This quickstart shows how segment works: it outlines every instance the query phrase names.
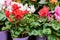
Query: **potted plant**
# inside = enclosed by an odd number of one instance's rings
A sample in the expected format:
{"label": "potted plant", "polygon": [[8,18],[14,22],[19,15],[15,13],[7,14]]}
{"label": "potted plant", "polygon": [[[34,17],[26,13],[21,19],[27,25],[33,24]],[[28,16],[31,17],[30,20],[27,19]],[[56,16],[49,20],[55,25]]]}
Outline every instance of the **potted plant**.
{"label": "potted plant", "polygon": [[0,36],[1,34],[0,39],[3,40],[9,40],[7,39],[11,40],[8,38],[10,38],[9,35],[10,35],[8,30],[6,30],[2,31],[2,28],[5,27],[5,24],[7,20],[5,15],[5,11],[4,11],[6,7],[6,6],[10,5],[10,4],[12,0],[10,0],[10,1],[5,3],[5,1],[6,1],[8,0],[4,0],[0,1]]}
{"label": "potted plant", "polygon": [[6,18],[3,10],[0,10],[0,39],[3,40],[7,40],[8,36],[7,38],[8,33],[7,30],[3,31],[2,32],[2,27],[4,27],[5,26]]}
{"label": "potted plant", "polygon": [[[60,13],[60,10],[59,12],[60,9],[59,10],[60,7],[60,6],[57,6],[55,9],[53,16],[54,17],[50,20],[49,24],[52,30],[52,35],[51,34],[48,38],[48,40],[50,40],[50,38],[52,37],[52,39],[51,40],[53,40],[53,39],[56,40],[60,40],[60,30],[59,32],[60,28],[59,25],[60,27],[59,23],[60,25],[60,19],[59,21],[60,17],[59,19],[60,15],[59,17]],[[57,12],[57,10],[58,10],[58,11]]]}
{"label": "potted plant", "polygon": [[[41,33],[47,36],[47,40],[60,40],[60,39],[59,39],[60,37],[59,36],[60,36],[59,28],[60,29],[59,24],[60,24],[60,16],[59,16],[60,15],[59,13],[60,11],[59,11],[60,9],[59,9],[60,7],[58,6],[55,8],[55,11],[52,12],[52,9],[51,12],[48,11],[48,8],[46,6],[42,8],[40,11],[38,12],[40,16],[40,21],[39,22],[42,24],[43,29]],[[45,9],[45,11],[43,11]],[[43,19],[45,19],[44,21]],[[39,40],[38,38],[37,40]],[[42,20],[43,20],[43,21]],[[41,23],[42,22],[42,23]]]}
{"label": "potted plant", "polygon": [[[49,28],[46,28],[48,26],[44,27],[45,26],[45,23],[49,23],[47,22],[47,18],[40,18],[39,15],[36,14],[29,14],[24,16],[25,23],[27,24],[26,26],[27,26],[28,29],[30,29],[27,31],[30,37],[29,40],[46,40],[47,39],[45,35],[47,34],[48,35],[48,34],[51,34],[51,30]],[[46,29],[45,28],[46,28]],[[33,35],[33,36],[32,36]]]}
{"label": "potted plant", "polygon": [[[28,27],[28,23],[27,23],[29,20],[27,20],[27,18],[25,19],[25,15],[28,15],[28,13],[31,13],[31,12],[33,13],[35,10],[34,6],[31,6],[29,9],[28,8],[27,4],[24,7],[23,4],[20,4],[20,6],[18,6],[19,5],[14,2],[13,4],[7,7],[5,11],[5,15],[6,15],[6,17],[8,20],[6,20],[6,22],[5,22],[5,26],[2,28],[2,30],[9,30],[11,32],[11,36],[12,36],[13,40],[28,40],[28,38],[29,36],[28,36],[28,32],[29,30],[27,28]],[[9,8],[8,7],[11,7],[12,9]],[[31,10],[32,10],[32,11]],[[32,15],[33,16],[33,15]],[[31,20],[31,19],[30,20]],[[26,23],[25,23],[26,22]],[[27,24],[27,25],[26,25]]]}
{"label": "potted plant", "polygon": [[[6,21],[6,27],[3,27],[4,30],[7,30],[8,29],[10,30],[11,33],[11,36],[12,36],[13,40],[28,40],[28,37],[35,34],[34,33],[32,34],[30,32],[32,28],[32,32],[34,30],[34,28],[38,27],[39,26],[41,25],[39,24],[38,19],[39,19],[39,16],[35,14],[27,14],[23,17],[24,18],[18,21],[16,21],[11,23],[9,21]],[[18,22],[15,24],[15,22]],[[37,18],[35,19],[35,18]],[[16,25],[18,25],[16,26]],[[29,35],[29,36],[28,36]],[[26,36],[27,36],[27,37]],[[22,38],[21,38],[22,37]],[[24,38],[25,37],[25,38]]]}
{"label": "potted plant", "polygon": [[[36,36],[36,40],[40,40],[41,39],[41,40],[46,40],[46,37],[47,35],[51,34],[51,29],[50,28],[46,28],[48,25],[47,24],[49,24],[48,22],[50,21],[48,19],[50,16],[49,10],[48,7],[45,6],[43,6],[43,8],[38,11],[38,13],[40,17],[39,17],[39,19],[38,19],[39,21],[38,21],[40,26],[36,28],[36,29],[34,30],[36,33],[37,36]],[[46,24],[46,25],[45,25]]]}
{"label": "potted plant", "polygon": [[[27,14],[27,16],[26,14],[21,22],[20,20],[20,27],[23,27],[19,29],[23,32],[22,33],[21,35],[23,35],[20,37],[24,37],[23,33],[24,34],[26,33],[30,36],[35,34],[33,33],[34,34],[29,33],[34,30],[34,28],[38,27],[39,25],[40,27],[39,21],[38,23],[39,16],[35,14]],[[16,37],[15,40],[17,39],[18,40]],[[24,39],[19,39],[22,40]],[[36,19],[35,20],[35,18],[36,18]],[[31,29],[32,29],[32,30],[31,31]],[[24,31],[22,31],[22,30],[23,30]],[[16,32],[16,31],[15,30],[15,32]],[[20,35],[19,34],[19,36],[20,36]],[[27,38],[28,38],[28,37],[27,36]],[[25,38],[25,40],[26,40],[26,39]]]}
{"label": "potted plant", "polygon": [[[29,36],[29,40],[34,40],[35,39],[34,36],[37,35],[38,35],[36,31],[37,31],[37,29],[40,25],[39,21],[37,20],[39,20],[39,16],[36,14],[27,14],[29,15],[25,15],[24,18],[26,25],[27,23],[27,28],[30,30],[27,31],[30,37]],[[32,35],[33,35],[33,36],[32,37]]]}

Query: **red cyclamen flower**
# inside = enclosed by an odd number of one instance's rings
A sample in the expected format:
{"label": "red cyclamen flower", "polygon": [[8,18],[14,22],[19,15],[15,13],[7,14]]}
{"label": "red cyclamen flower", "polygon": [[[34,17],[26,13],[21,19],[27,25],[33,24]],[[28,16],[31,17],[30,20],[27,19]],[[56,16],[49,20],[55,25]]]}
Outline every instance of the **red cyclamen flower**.
{"label": "red cyclamen flower", "polygon": [[5,13],[6,17],[9,17],[10,15],[10,11],[6,10]]}
{"label": "red cyclamen flower", "polygon": [[13,20],[10,16],[10,14],[11,12],[7,10],[5,12],[6,17],[8,18],[11,23]]}
{"label": "red cyclamen flower", "polygon": [[40,10],[39,10],[38,14],[41,16],[39,17],[43,17],[48,16],[49,8],[45,6],[42,6],[44,7]]}
{"label": "red cyclamen flower", "polygon": [[27,10],[23,11],[19,9],[21,8],[16,4],[13,4],[12,7],[12,11],[11,13],[8,9],[8,12],[7,9],[5,13],[6,15],[6,16],[9,20],[11,22],[14,20],[10,17],[10,13],[14,16],[17,21],[20,17],[22,19],[24,15],[28,13],[28,11]]}
{"label": "red cyclamen flower", "polygon": [[19,8],[19,6],[17,4],[13,4],[12,6],[12,10],[20,9]]}

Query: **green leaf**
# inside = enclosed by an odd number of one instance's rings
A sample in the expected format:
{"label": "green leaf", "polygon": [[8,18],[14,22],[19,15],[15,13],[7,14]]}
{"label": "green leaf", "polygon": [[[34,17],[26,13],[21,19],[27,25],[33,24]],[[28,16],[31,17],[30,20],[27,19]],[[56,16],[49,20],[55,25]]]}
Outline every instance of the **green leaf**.
{"label": "green leaf", "polygon": [[13,35],[14,34],[14,30],[11,29],[10,31]]}
{"label": "green leaf", "polygon": [[41,24],[43,22],[44,24],[47,20],[47,18],[41,18],[38,20]]}
{"label": "green leaf", "polygon": [[1,11],[0,12],[0,20],[3,21],[7,18],[6,17],[5,14]]}
{"label": "green leaf", "polygon": [[30,24],[32,27],[36,27],[40,26],[40,23],[39,22],[33,22]]}
{"label": "green leaf", "polygon": [[16,35],[12,35],[11,34],[12,38],[17,38],[17,36]]}
{"label": "green leaf", "polygon": [[10,24],[8,20],[7,22],[6,20],[5,25],[9,25]]}
{"label": "green leaf", "polygon": [[6,30],[6,27],[3,27],[2,30]]}
{"label": "green leaf", "polygon": [[38,30],[38,34],[39,36],[43,36],[43,34],[42,30]]}
{"label": "green leaf", "polygon": [[4,25],[5,22],[1,21],[0,20],[0,25]]}
{"label": "green leaf", "polygon": [[56,32],[54,32],[54,34],[60,37],[60,33]]}
{"label": "green leaf", "polygon": [[18,26],[18,31],[22,32],[24,29],[19,27]]}
{"label": "green leaf", "polygon": [[38,35],[38,31],[37,30],[33,30],[29,32],[29,35]]}
{"label": "green leaf", "polygon": [[17,31],[15,31],[15,35],[19,36],[17,35],[21,34]]}
{"label": "green leaf", "polygon": [[56,40],[56,37],[52,35],[50,35],[49,37],[48,35],[48,40]]}
{"label": "green leaf", "polygon": [[40,2],[38,3],[43,4],[47,4],[46,0],[40,0]]}
{"label": "green leaf", "polygon": [[43,33],[46,34],[51,34],[51,29],[49,28],[45,28],[47,29],[43,29]]}

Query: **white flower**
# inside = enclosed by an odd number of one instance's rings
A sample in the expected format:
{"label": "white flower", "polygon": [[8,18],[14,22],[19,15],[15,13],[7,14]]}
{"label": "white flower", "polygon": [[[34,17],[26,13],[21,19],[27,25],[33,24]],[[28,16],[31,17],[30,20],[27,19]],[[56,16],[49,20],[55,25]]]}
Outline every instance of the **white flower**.
{"label": "white flower", "polygon": [[5,6],[1,7],[4,9],[5,9]]}
{"label": "white flower", "polygon": [[6,10],[10,10],[8,11],[12,12],[12,6],[11,5],[7,7]]}
{"label": "white flower", "polygon": [[5,6],[0,4],[0,10],[5,9]]}
{"label": "white flower", "polygon": [[16,4],[19,6],[20,6],[20,3],[14,2],[12,2],[11,5]]}
{"label": "white flower", "polygon": [[2,10],[4,4],[4,0],[0,0],[0,10]]}
{"label": "white flower", "polygon": [[23,4],[22,3],[18,4],[21,6],[19,7],[23,7]]}
{"label": "white flower", "polygon": [[16,2],[12,2],[11,5],[16,4]]}
{"label": "white flower", "polygon": [[20,10],[24,11],[27,10],[28,6],[28,4],[23,5],[25,6],[21,6]]}
{"label": "white flower", "polygon": [[34,5],[31,5],[31,7],[30,5],[28,9],[29,13],[34,13],[35,12],[35,8]]}
{"label": "white flower", "polygon": [[2,4],[4,4],[4,0],[0,0],[0,4],[4,5]]}

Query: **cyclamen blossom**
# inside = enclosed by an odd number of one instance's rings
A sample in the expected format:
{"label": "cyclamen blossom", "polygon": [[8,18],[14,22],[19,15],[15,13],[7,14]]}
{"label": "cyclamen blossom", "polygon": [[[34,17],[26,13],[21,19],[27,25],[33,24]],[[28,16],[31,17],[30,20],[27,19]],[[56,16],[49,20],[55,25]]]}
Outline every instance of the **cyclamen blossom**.
{"label": "cyclamen blossom", "polygon": [[24,5],[22,3],[12,2],[11,1],[11,5],[16,4],[19,6],[20,6],[20,4]]}
{"label": "cyclamen blossom", "polygon": [[13,20],[10,16],[10,14],[11,12],[7,10],[6,9],[5,14],[6,16],[11,23]]}
{"label": "cyclamen blossom", "polygon": [[10,5],[11,5],[12,0],[0,0],[0,10],[5,9],[5,7],[9,6]]}
{"label": "cyclamen blossom", "polygon": [[38,13],[40,17],[47,17],[49,22],[52,16],[53,16],[49,10],[49,8],[45,6],[43,6],[43,8],[41,10],[40,9]]}
{"label": "cyclamen blossom", "polygon": [[20,10],[24,11],[27,10],[28,6],[28,4],[26,4],[23,6],[22,4]]}
{"label": "cyclamen blossom", "polygon": [[0,4],[4,5],[2,4],[4,4],[4,0],[0,0]]}
{"label": "cyclamen blossom", "polygon": [[49,8],[45,6],[43,6],[43,7],[40,11],[39,9],[38,15],[39,13],[40,17],[45,17],[46,16],[47,17],[49,12]]}
{"label": "cyclamen blossom", "polygon": [[13,20],[10,16],[11,13],[15,18],[17,21],[20,17],[22,19],[24,15],[28,13],[28,11],[27,10],[23,11],[18,8],[20,8],[17,4],[13,4],[12,7],[12,11],[7,10],[9,11],[6,10],[5,15],[6,13],[6,16],[9,20],[11,23]]}
{"label": "cyclamen blossom", "polygon": [[35,8],[34,5],[32,5],[27,9],[29,12],[30,13],[34,13],[35,12]]}
{"label": "cyclamen blossom", "polygon": [[19,8],[19,6],[17,4],[13,4],[12,6],[12,10],[20,9]]}
{"label": "cyclamen blossom", "polygon": [[7,9],[5,12],[6,17],[10,18],[8,17],[10,17],[10,13]]}
{"label": "cyclamen blossom", "polygon": [[12,5],[15,4],[19,5],[17,6],[21,8],[18,8],[23,11],[27,10],[28,11],[30,12],[28,13],[34,13],[35,12],[35,8],[34,5],[27,6],[29,5],[27,4],[24,5],[21,3],[12,2]]}
{"label": "cyclamen blossom", "polygon": [[0,0],[0,10],[2,10],[4,4],[4,0]]}
{"label": "cyclamen blossom", "polygon": [[5,9],[8,10],[11,12],[12,12],[12,6],[10,5]]}
{"label": "cyclamen blossom", "polygon": [[7,6],[11,5],[12,0],[4,0],[4,5]]}
{"label": "cyclamen blossom", "polygon": [[51,19],[51,18],[55,18],[54,17],[51,13],[55,12],[53,11],[49,11],[48,16],[48,21],[52,20]]}
{"label": "cyclamen blossom", "polygon": [[[6,10],[9,10],[5,12],[7,18],[9,18],[9,20],[12,20],[12,18],[10,16],[11,13],[15,18],[17,21],[20,17],[22,19],[24,16],[26,14],[35,12],[35,10],[34,5],[28,6],[28,4],[23,5],[22,3],[11,2],[13,3],[7,7]],[[11,21],[11,22],[12,22],[13,21]]]}
{"label": "cyclamen blossom", "polygon": [[20,3],[20,8],[21,6],[20,10],[25,11],[26,10],[30,12],[28,13],[34,13],[35,12],[35,8],[34,5],[27,6],[29,5],[27,4],[26,3],[23,7],[23,4]]}
{"label": "cyclamen blossom", "polygon": [[55,19],[60,22],[60,6],[57,6],[55,9],[55,13],[54,16],[55,14]]}

